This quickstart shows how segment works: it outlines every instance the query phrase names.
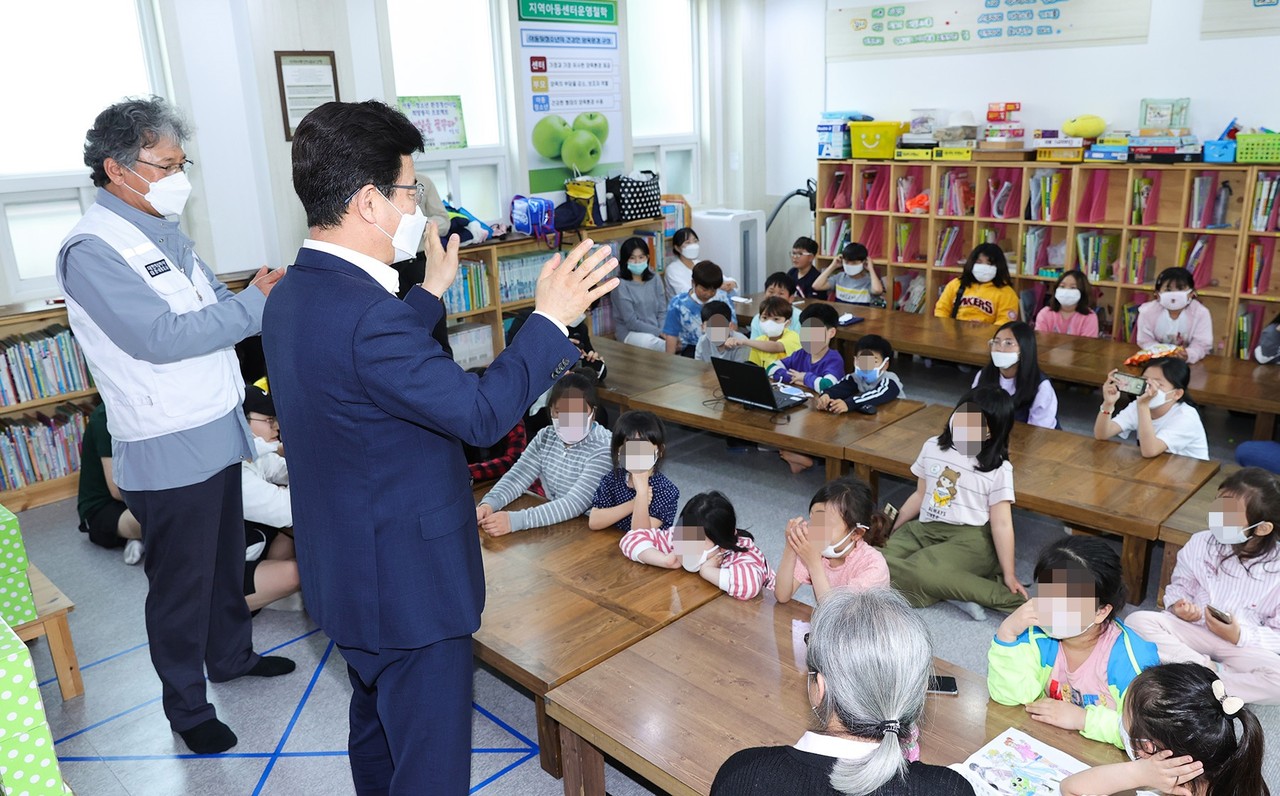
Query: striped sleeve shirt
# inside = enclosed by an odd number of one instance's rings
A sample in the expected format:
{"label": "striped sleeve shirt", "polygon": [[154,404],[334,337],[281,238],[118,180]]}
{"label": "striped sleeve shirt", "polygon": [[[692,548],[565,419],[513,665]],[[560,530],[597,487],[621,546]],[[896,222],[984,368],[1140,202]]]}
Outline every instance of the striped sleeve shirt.
{"label": "striped sleeve shirt", "polygon": [[1200,607],[1211,605],[1238,618],[1242,630],[1237,646],[1260,648],[1280,653],[1280,558],[1280,551],[1274,551],[1266,558],[1250,561],[1247,569],[1228,547],[1217,542],[1210,531],[1203,531],[1192,535],[1186,546],[1179,551],[1171,581],[1165,592],[1165,606],[1171,606],[1180,599]]}
{"label": "striped sleeve shirt", "polygon": [[[738,537],[739,545],[747,548],[743,552],[729,551],[720,565],[719,588],[739,600],[753,599],[764,587],[774,588],[775,575],[761,551],[750,538]],[[624,556],[637,562],[641,553],[649,549],[655,549],[664,554],[670,554],[674,550],[672,529],[633,529],[622,537],[619,544]]]}
{"label": "striped sleeve shirt", "polygon": [[551,425],[538,432],[512,468],[497,482],[481,502],[499,512],[517,498],[532,485],[535,480],[540,480],[546,494],[547,502],[531,508],[509,512],[512,532],[556,524],[585,514],[590,507],[595,490],[601,478],[609,469],[610,432],[594,422],[585,440],[572,445],[565,445]]}

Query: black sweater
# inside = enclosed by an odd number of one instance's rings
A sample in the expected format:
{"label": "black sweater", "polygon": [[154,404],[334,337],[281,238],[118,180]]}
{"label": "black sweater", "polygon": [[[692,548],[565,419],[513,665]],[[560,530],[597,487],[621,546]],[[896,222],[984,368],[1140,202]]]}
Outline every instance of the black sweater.
{"label": "black sweater", "polygon": [[[720,767],[711,789],[711,796],[842,796],[831,786],[829,778],[835,761],[832,757],[797,750],[793,746],[747,748],[734,754]],[[905,778],[892,780],[874,792],[876,796],[974,796],[973,789],[960,774],[947,768],[914,762],[909,764]]]}

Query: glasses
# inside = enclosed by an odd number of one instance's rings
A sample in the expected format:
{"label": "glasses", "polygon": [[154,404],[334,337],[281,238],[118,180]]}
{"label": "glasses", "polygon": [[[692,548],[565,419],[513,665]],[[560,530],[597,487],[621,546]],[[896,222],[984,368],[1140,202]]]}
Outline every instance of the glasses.
{"label": "glasses", "polygon": [[794,258],[807,256],[812,253],[802,250],[792,250],[789,255]]}
{"label": "glasses", "polygon": [[274,417],[256,416],[251,415],[247,419],[252,422],[259,422],[266,423],[273,427],[279,427],[278,419]]}
{"label": "glasses", "polygon": [[[374,186],[382,193],[390,199],[390,192],[397,189],[401,190],[414,191],[415,203],[420,205],[425,198],[426,190],[426,186],[421,183],[417,183],[410,185],[392,184],[382,187]],[[350,194],[344,201],[344,205],[350,202],[355,196],[365,185],[361,185]]]}
{"label": "glasses", "polygon": [[1010,339],[993,339],[989,341],[989,345],[992,349],[1013,350],[1018,348],[1018,344],[1016,340]]}
{"label": "glasses", "polygon": [[143,164],[162,171],[166,176],[170,176],[180,172],[186,172],[190,167],[195,165],[194,161],[185,158],[180,163],[166,166],[139,159],[135,163]]}

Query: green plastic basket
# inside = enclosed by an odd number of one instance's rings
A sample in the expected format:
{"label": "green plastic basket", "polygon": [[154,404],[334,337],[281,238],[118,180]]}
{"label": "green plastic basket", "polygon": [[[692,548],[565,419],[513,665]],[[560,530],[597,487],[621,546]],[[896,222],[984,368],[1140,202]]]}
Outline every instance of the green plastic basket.
{"label": "green plastic basket", "polygon": [[1236,138],[1237,146],[1236,161],[1242,163],[1280,163],[1280,134],[1238,134]]}

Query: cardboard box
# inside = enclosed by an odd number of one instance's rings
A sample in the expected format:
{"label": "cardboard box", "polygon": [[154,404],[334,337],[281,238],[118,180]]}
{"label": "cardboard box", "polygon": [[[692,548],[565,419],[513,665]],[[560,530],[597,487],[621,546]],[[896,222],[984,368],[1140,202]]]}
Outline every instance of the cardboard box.
{"label": "cardboard box", "polygon": [[818,158],[847,159],[851,156],[850,148],[849,125],[844,122],[825,122],[817,125],[818,141]]}
{"label": "cardboard box", "polygon": [[1012,150],[1021,151],[1026,148],[1026,142],[1022,139],[1010,139],[1006,140],[986,140],[979,142],[978,148],[981,150]]}
{"label": "cardboard box", "polygon": [[0,623],[0,780],[5,796],[55,796],[66,792],[58,765],[52,737],[47,725],[39,688],[28,649],[7,624]]}
{"label": "cardboard box", "polygon": [[1129,158],[1129,153],[1126,147],[1119,151],[1106,150],[1100,151],[1092,149],[1086,152],[1084,156],[1084,160],[1095,161],[1118,162],[1127,162]]}

